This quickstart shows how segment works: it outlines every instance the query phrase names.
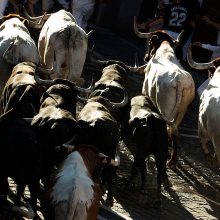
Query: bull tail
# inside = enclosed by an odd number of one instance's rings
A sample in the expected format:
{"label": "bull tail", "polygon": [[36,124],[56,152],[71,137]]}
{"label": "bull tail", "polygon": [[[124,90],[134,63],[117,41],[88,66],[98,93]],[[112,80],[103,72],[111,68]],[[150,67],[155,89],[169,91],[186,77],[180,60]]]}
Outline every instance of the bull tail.
{"label": "bull tail", "polygon": [[162,114],[163,119],[165,120],[167,124],[172,125],[175,123],[175,120],[178,113],[178,108],[179,110],[180,106],[182,100],[183,88],[181,83],[177,78],[176,91],[176,103],[170,115],[169,119],[164,115]]}

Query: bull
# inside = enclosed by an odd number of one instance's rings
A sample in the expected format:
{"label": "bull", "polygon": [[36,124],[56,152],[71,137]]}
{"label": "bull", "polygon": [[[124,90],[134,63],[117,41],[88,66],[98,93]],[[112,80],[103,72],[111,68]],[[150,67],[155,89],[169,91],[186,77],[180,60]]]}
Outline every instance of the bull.
{"label": "bull", "polygon": [[78,144],[75,148],[63,161],[52,176],[49,189],[45,194],[42,200],[42,211],[44,215],[45,219],[51,220],[56,219],[85,219],[96,220],[98,215],[99,208],[102,195],[102,192],[99,184],[95,183],[92,177],[95,171],[95,169],[99,161],[100,161],[97,149],[95,146],[84,144]]}
{"label": "bull", "polygon": [[171,38],[166,32],[162,31],[157,31],[150,33],[142,33],[138,31],[137,26],[135,21],[134,24],[134,32],[140,37],[149,39],[148,54],[145,55],[145,60],[149,62],[138,70],[145,73],[145,77],[142,89],[142,94],[150,98],[150,99],[162,116],[165,121],[167,122],[171,136],[172,137],[174,150],[170,159],[169,164],[175,164],[177,160],[177,146],[176,144],[178,132],[178,128],[186,112],[189,105],[193,100],[195,95],[195,86],[194,81],[192,77],[189,72],[185,71],[179,62],[175,54],[175,49],[178,45],[181,37],[181,33],[176,41]]}
{"label": "bull", "polygon": [[[118,151],[117,145],[118,146],[120,135],[119,124],[113,115],[114,108],[120,108],[127,104],[128,98],[126,93],[125,93],[123,101],[119,102],[111,102],[107,99],[97,94],[95,90],[90,96],[86,104],[81,111],[78,116],[78,122],[80,126],[84,132],[84,136],[83,141],[85,143],[93,145],[97,147],[98,151],[106,155],[110,158],[114,160],[116,157],[116,168],[119,164]],[[112,183],[115,170],[112,166],[107,165],[102,173],[102,183],[103,187],[106,183],[108,186],[108,192],[106,201],[109,205],[113,205]]]}
{"label": "bull", "polygon": [[166,164],[168,157],[168,136],[166,124],[162,117],[149,98],[143,95],[139,95],[132,98],[129,106],[125,114],[126,122],[122,124],[122,138],[127,147],[130,149],[131,153],[134,157],[134,161],[132,166],[131,175],[130,179],[128,184],[131,186],[137,176],[139,171],[141,175],[141,193],[144,194],[146,193],[146,165],[145,160],[149,155],[153,155],[155,158],[157,170],[157,197],[156,202],[160,202],[161,192],[161,185],[170,186],[166,171]]}
{"label": "bull", "polygon": [[207,86],[202,93],[200,97],[199,111],[198,120],[198,135],[200,139],[203,151],[208,158],[213,158],[210,153],[208,147],[208,141],[211,140],[215,153],[214,157],[220,164],[220,148],[219,131],[220,127],[219,126],[219,122],[220,118],[218,113],[220,105],[219,99],[220,95],[220,85],[219,87],[220,79],[220,68],[219,66],[220,62],[219,58],[209,62],[205,63],[197,63],[193,61],[190,47],[187,58],[189,65],[193,68],[199,70],[210,70],[213,76],[210,78]]}
{"label": "bull", "polygon": [[3,88],[9,77],[13,67],[20,62],[25,61],[29,61],[35,63],[39,63],[39,56],[37,47],[33,39],[32,39],[28,30],[21,20],[17,17],[7,17],[7,20],[4,16],[0,22],[1,23],[0,30],[1,28],[0,35],[0,64],[1,68],[0,77],[0,92],[2,92]]}
{"label": "bull", "polygon": [[[40,103],[40,99],[45,89],[36,83],[34,77],[36,65],[30,62],[23,62],[16,65],[13,69],[11,75],[4,88],[0,101],[0,114],[1,112],[0,121],[1,138],[0,159],[0,187],[1,195],[6,197],[8,193],[8,183],[7,178],[10,177],[14,179],[17,184],[17,198],[15,204],[20,206],[20,200],[23,194],[26,185],[28,185],[31,196],[31,205],[35,212],[36,211],[37,199],[39,192],[39,179],[40,181],[39,164],[38,139],[36,134],[30,125],[30,123],[25,118],[33,117],[39,109]],[[26,217],[33,216],[33,213],[24,213]]]}
{"label": "bull", "polygon": [[86,57],[87,51],[88,42],[88,38],[91,32],[87,34],[84,30],[77,25],[75,19],[70,12],[63,10],[58,11],[58,12],[51,14],[47,21],[45,22],[40,34],[38,42],[38,48],[40,57],[40,61],[42,65],[53,73],[54,77],[64,78],[77,83],[82,84],[82,80],[81,75]]}
{"label": "bull", "polygon": [[[87,89],[76,86],[75,83],[65,79],[43,80],[36,74],[35,74],[35,79],[39,84],[44,86],[49,87],[46,91],[41,98],[41,103],[39,112],[33,117],[31,124],[34,129],[37,133],[40,140],[40,147],[42,155],[42,170],[43,168],[42,177],[43,181],[46,189],[48,184],[49,180],[50,173],[52,172],[52,168],[60,163],[66,155],[65,151],[61,151],[56,147],[64,143],[68,144],[69,143],[73,142],[75,137],[81,130],[76,121],[76,104],[77,94],[80,92],[86,93],[90,93],[93,88],[93,84]],[[49,156],[50,160],[47,160]]]}

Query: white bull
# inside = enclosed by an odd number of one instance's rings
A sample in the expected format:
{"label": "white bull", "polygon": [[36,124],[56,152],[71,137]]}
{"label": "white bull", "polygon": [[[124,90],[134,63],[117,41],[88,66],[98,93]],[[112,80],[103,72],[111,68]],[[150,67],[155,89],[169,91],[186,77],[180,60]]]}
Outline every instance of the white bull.
{"label": "white bull", "polygon": [[171,127],[173,132],[176,131],[184,116],[186,112],[188,106],[194,98],[195,94],[195,85],[192,76],[186,71],[182,68],[174,53],[173,49],[167,41],[164,41],[156,51],[156,53],[152,57],[144,70],[145,74],[145,77],[142,89],[142,93],[150,98],[154,104],[158,109],[164,119]]}
{"label": "white bull", "polygon": [[39,63],[39,58],[37,46],[35,44],[34,40],[32,39],[28,30],[22,22],[17,18],[10,18],[10,19],[3,22],[0,27],[0,83],[0,93],[1,93],[3,89],[5,84],[9,77],[12,69],[17,63],[24,61],[29,61],[33,62],[37,64]]}
{"label": "white bull", "polygon": [[189,105],[193,100],[195,95],[195,86],[194,81],[190,73],[184,70],[180,64],[175,54],[175,49],[178,45],[181,38],[181,33],[176,41],[164,31],[157,31],[150,33],[140,33],[137,28],[136,21],[134,24],[134,30],[137,36],[143,38],[147,38],[149,43],[148,48],[148,54],[145,55],[145,61],[149,62],[138,70],[145,73],[145,78],[143,84],[142,90],[142,94],[148,96],[158,110],[161,115],[168,125],[170,134],[172,138],[174,151],[171,157],[170,163],[176,163],[177,159],[177,143],[176,137],[178,134],[178,128],[186,112]]}
{"label": "white bull", "polygon": [[190,47],[187,58],[188,58],[188,62],[191,67],[198,70],[209,70],[213,75],[212,79],[207,80],[208,84],[206,88],[201,92],[199,109],[198,126],[198,133],[204,153],[208,156],[210,155],[208,148],[208,141],[211,140],[215,151],[215,156],[220,164],[220,135],[219,137],[220,129],[220,110],[219,112],[220,106],[220,58],[211,61],[206,63],[197,63],[193,61],[191,51],[191,47]]}
{"label": "white bull", "polygon": [[204,152],[207,156],[209,154],[208,145],[208,141],[211,140],[212,144],[213,144],[216,156],[220,164],[220,135],[219,137],[220,131],[220,110],[219,112],[220,106],[220,66],[219,66],[214,73],[214,74],[207,87],[203,92],[200,99],[199,113],[198,128],[198,135],[199,135]]}
{"label": "white bull", "polygon": [[52,79],[57,77],[61,78],[65,78],[80,84],[82,83],[81,75],[86,57],[87,51],[89,32],[88,34],[81,28],[76,24],[76,21],[72,14],[64,10],[61,10],[57,12],[52,14],[45,23],[40,33],[38,44],[38,48],[41,62],[42,66],[52,71]]}

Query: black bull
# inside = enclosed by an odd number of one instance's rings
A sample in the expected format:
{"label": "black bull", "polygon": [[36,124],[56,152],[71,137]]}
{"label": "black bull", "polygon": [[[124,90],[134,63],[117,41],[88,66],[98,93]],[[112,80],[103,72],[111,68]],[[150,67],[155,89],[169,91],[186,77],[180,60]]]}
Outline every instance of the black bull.
{"label": "black bull", "polygon": [[35,133],[28,122],[22,118],[33,117],[36,112],[39,108],[40,98],[45,89],[42,86],[38,85],[34,79],[35,68],[36,66],[32,63],[28,62],[24,62],[17,65],[13,68],[12,73],[5,86],[0,101],[0,113],[1,111],[0,126],[1,141],[0,148],[0,187],[1,195],[7,196],[8,192],[8,183],[7,178],[12,177],[16,182],[18,186],[17,191],[17,203],[19,204],[23,192],[26,185],[28,184],[31,195],[31,201],[33,208],[36,208],[38,191],[39,189],[39,171],[38,142],[37,137]]}
{"label": "black bull", "polygon": [[[117,64],[109,64],[109,61],[103,64],[107,66],[103,69],[101,78],[95,83],[95,87],[94,91],[90,94],[89,99],[87,103],[84,107],[80,113],[78,118],[78,122],[80,126],[83,130],[85,134],[84,142],[86,140],[88,144],[94,145],[98,148],[99,152],[103,153],[110,157],[110,158],[115,159],[120,136],[120,125],[118,121],[119,117],[119,113],[120,109],[126,105],[128,100],[128,96],[125,88],[127,82],[125,77],[126,71],[121,65]],[[102,185],[108,184],[108,187],[107,201],[111,206],[113,202],[112,192],[113,176],[116,169],[111,166],[106,166],[102,173]]]}
{"label": "black bull", "polygon": [[131,100],[131,104],[126,111],[124,124],[122,122],[122,138],[124,142],[131,152],[134,157],[134,161],[132,167],[131,178],[129,184],[132,184],[139,170],[141,177],[142,183],[141,188],[141,192],[145,194],[146,172],[146,167],[145,160],[150,154],[154,155],[157,169],[157,173],[158,195],[160,195],[161,184],[164,183],[168,184],[168,180],[166,172],[166,166],[168,155],[168,136],[166,127],[166,123],[157,112],[151,101],[145,96],[140,95],[132,98]]}
{"label": "black bull", "polygon": [[44,94],[41,99],[41,104],[39,112],[33,119],[31,123],[37,134],[40,141],[41,150],[42,156],[42,169],[43,171],[42,176],[46,189],[49,179],[50,175],[52,171],[52,167],[59,164],[64,158],[67,152],[63,152],[57,151],[57,147],[65,143],[74,143],[73,141],[76,135],[80,133],[81,129],[75,119],[76,115],[76,107],[77,95],[79,91],[84,92],[90,92],[92,88],[86,89],[81,88],[77,87],[74,83],[65,79],[47,80],[41,80],[37,77],[36,79],[40,84],[50,86]]}

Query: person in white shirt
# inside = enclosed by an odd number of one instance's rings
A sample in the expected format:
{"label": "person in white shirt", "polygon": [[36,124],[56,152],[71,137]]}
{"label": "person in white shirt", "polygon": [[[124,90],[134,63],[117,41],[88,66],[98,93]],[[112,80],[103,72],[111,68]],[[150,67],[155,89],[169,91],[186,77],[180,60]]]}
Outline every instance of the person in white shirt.
{"label": "person in white shirt", "polygon": [[218,31],[218,37],[217,35],[216,45],[206,44],[205,44],[198,42],[194,42],[193,45],[201,47],[209,50],[213,52],[212,53],[211,60],[213,60],[220,57],[220,23],[218,23],[212,20],[207,16],[202,16],[201,19],[208,24],[214,29]]}

